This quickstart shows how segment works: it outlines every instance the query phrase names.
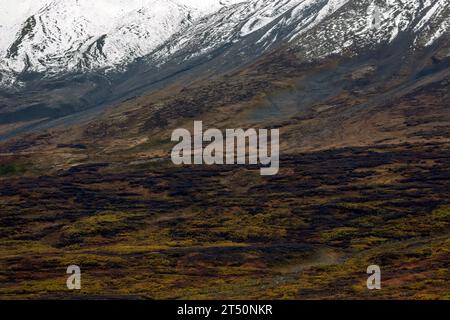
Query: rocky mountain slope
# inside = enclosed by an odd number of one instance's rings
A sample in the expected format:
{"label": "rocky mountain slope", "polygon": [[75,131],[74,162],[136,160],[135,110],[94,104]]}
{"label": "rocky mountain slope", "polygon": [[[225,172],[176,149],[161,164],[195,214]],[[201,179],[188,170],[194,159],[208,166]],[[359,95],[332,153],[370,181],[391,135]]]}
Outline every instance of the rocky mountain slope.
{"label": "rocky mountain slope", "polygon": [[[169,38],[174,33],[193,24],[196,19],[217,10],[228,2],[216,0],[198,1],[164,0],[136,0],[132,1],[114,0],[91,1],[85,0],[45,1],[21,1],[17,9],[10,0],[3,0],[7,9],[1,14],[5,16],[5,25],[1,30],[3,39],[0,43],[0,53],[3,57],[0,68],[5,73],[39,72],[44,73],[65,73],[77,70],[121,67],[150,52]],[[6,15],[13,15],[7,22]],[[7,79],[3,79],[3,84],[7,84]]]}
{"label": "rocky mountain slope", "polygon": [[[352,0],[280,0],[231,1],[225,2],[213,0],[195,1],[164,1],[160,0],[140,1],[47,1],[42,0],[29,5],[20,1],[16,19],[11,18],[2,29],[2,40],[0,50],[3,57],[0,67],[4,73],[38,72],[47,73],[65,73],[79,69],[96,70],[106,68],[124,68],[136,59],[150,54],[148,59],[153,63],[163,63],[181,55],[183,60],[208,54],[219,48],[238,43],[241,55],[248,51],[261,53],[285,41],[292,42],[306,48],[306,57],[316,57],[340,52],[353,46],[366,47],[385,41],[393,42],[401,33],[410,32],[413,36],[411,46],[425,46],[430,45],[449,30],[450,25],[448,4],[446,0],[427,1],[411,0],[368,1]],[[7,7],[3,15],[12,13],[12,9]]]}
{"label": "rocky mountain slope", "polygon": [[201,20],[190,28],[172,37],[165,45],[154,52],[148,58],[151,63],[171,62],[177,58],[182,61],[213,54],[217,51],[227,50],[232,58],[258,55],[285,44],[301,50],[299,57],[304,60],[320,59],[332,54],[356,54],[361,51],[368,51],[384,43],[392,43],[408,34],[410,38],[402,40],[411,50],[432,45],[439,38],[448,34],[450,27],[450,8],[446,0],[428,1],[406,0],[377,1],[343,0],[284,0],[280,1],[259,0],[245,2],[222,10]]}
{"label": "rocky mountain slope", "polygon": [[[290,50],[303,62],[320,61],[332,55],[350,57],[367,54],[381,48],[387,51],[412,52],[431,49],[448,40],[450,23],[449,7],[446,0],[277,0],[264,0],[244,1],[239,0],[167,1],[158,0],[138,1],[105,0],[93,3],[87,0],[43,1],[20,10],[18,16],[26,19],[19,24],[20,19],[9,19],[2,32],[9,30],[2,43],[3,58],[0,62],[0,82],[4,85],[0,92],[0,125],[4,126],[3,132],[16,133],[36,128],[36,124],[50,126],[47,122],[74,114],[76,119],[87,116],[92,108],[102,108],[175,82],[184,82],[230,72],[255,61],[260,57],[280,48]],[[446,47],[439,51],[439,59],[446,59],[450,53]]]}
{"label": "rocky mountain slope", "polygon": [[[234,4],[202,18],[168,40],[173,46],[164,44],[118,73],[87,72],[61,75],[24,74],[20,78],[26,89],[0,95],[0,133],[10,138],[0,141],[0,263],[0,297],[11,299],[29,298],[262,299],[447,299],[450,295],[448,265],[450,254],[450,67],[447,6],[441,1],[278,1]],[[280,172],[277,176],[261,177],[259,165],[175,166],[171,161],[171,134],[175,128],[191,128],[194,120],[201,120],[208,128],[278,128],[280,132]],[[76,296],[67,291],[64,275],[68,264],[77,264],[83,269],[83,288]],[[376,264],[382,267],[382,290],[367,291],[367,266]]]}
{"label": "rocky mountain slope", "polygon": [[[447,59],[439,58],[449,47],[439,41],[434,45],[418,51],[386,50],[389,45],[359,57],[330,56],[317,62],[304,63],[293,50],[277,50],[236,71],[188,83],[177,83],[126,101],[85,123],[55,128],[0,142],[0,230],[1,296],[5,298],[74,298],[67,291],[63,277],[67,263],[80,265],[87,280],[76,298],[114,298],[321,299],[446,299],[449,295],[449,286],[450,202],[448,198],[450,187],[450,70]],[[276,177],[260,177],[259,166],[174,166],[170,160],[171,134],[175,128],[190,128],[197,118],[210,128],[260,127],[281,129],[281,171]],[[369,291],[366,286],[366,267],[375,263],[383,267],[383,290]]]}

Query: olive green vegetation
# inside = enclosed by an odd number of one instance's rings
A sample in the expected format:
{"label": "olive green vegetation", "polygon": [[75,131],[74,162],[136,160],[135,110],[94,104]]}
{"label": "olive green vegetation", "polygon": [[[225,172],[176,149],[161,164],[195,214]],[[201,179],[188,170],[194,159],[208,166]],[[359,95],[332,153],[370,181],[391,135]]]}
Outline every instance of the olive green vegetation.
{"label": "olive green vegetation", "polygon": [[[450,254],[450,202],[448,198],[450,165],[445,161],[431,162],[429,166],[404,160],[404,153],[387,147],[376,154],[364,149],[327,151],[283,159],[283,165],[279,175],[272,177],[260,177],[259,168],[232,166],[193,166],[177,167],[164,160],[159,161],[165,165],[153,167],[147,163],[135,164],[115,170],[113,166],[80,166],[67,173],[61,172],[40,177],[6,176],[0,188],[1,215],[0,270],[0,296],[7,299],[26,298],[96,298],[121,297],[160,299],[271,299],[327,298],[348,299],[448,299],[450,295],[448,265]],[[78,264],[82,270],[82,290],[76,293],[67,291],[65,284],[67,265]],[[376,263],[382,267],[382,291],[369,291],[366,287],[366,267]],[[450,149],[409,147],[407,159],[428,157],[442,159]],[[403,176],[396,184],[381,184],[377,183],[379,174]],[[396,163],[395,173],[384,169],[391,163]],[[319,159],[327,158],[326,171]]]}
{"label": "olive green vegetation", "polygon": [[0,176],[7,176],[21,174],[25,172],[26,170],[25,166],[22,164],[12,163],[9,163],[5,164],[0,164]]}

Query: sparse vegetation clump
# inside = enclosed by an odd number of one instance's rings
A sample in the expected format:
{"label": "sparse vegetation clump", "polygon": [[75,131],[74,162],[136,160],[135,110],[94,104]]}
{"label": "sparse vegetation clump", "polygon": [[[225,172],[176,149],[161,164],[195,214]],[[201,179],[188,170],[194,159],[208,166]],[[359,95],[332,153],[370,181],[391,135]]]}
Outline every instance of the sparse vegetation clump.
{"label": "sparse vegetation clump", "polygon": [[8,176],[20,174],[24,173],[26,170],[24,165],[16,163],[8,163],[4,164],[0,163],[0,176]]}

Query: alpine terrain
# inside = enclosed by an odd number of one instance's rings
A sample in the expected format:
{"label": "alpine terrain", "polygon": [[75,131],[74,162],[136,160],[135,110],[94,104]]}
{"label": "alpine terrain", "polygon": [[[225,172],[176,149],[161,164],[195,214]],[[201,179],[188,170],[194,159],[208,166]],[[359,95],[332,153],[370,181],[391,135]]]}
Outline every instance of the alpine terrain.
{"label": "alpine terrain", "polygon": [[[0,0],[0,292],[0,296],[11,299],[32,298],[260,299],[450,299],[450,215],[450,0]],[[171,162],[172,132],[178,128],[192,129],[194,121],[203,121],[204,128],[263,128],[280,130],[280,172],[265,178],[255,165],[176,165]],[[67,291],[64,276],[68,265],[79,265],[83,271],[83,288],[78,292]],[[371,265],[381,266],[383,290],[367,290],[367,269]]]}

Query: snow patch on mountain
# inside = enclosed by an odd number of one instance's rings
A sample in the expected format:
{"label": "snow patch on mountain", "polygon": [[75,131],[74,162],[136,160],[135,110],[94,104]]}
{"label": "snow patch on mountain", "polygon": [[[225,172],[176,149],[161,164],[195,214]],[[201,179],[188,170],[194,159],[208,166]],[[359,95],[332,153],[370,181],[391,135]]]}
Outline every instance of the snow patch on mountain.
{"label": "snow patch on mountain", "polygon": [[172,62],[178,63],[233,46],[241,46],[234,54],[241,55],[252,54],[256,56],[282,44],[290,44],[302,59],[309,60],[319,59],[332,54],[356,55],[360,50],[368,50],[382,43],[391,44],[403,34],[411,37],[411,49],[431,45],[450,31],[450,8],[448,0],[95,0],[0,0],[3,9],[0,14],[0,85],[11,85],[20,73],[26,71],[39,72],[48,76],[65,72],[89,70],[121,70],[137,59],[142,57],[150,64],[160,66]]}
{"label": "snow patch on mountain", "polygon": [[26,71],[47,73],[48,74],[89,69],[113,68],[125,65],[147,54],[160,45],[176,32],[191,25],[196,20],[225,6],[241,2],[242,0],[77,0],[18,0],[0,0],[5,9],[1,11],[2,25],[0,29],[0,56],[0,69],[2,74],[20,73]]}
{"label": "snow patch on mountain", "polygon": [[391,43],[397,39],[400,34],[407,34],[412,38],[411,49],[423,47],[432,43],[449,31],[450,8],[447,0],[422,1],[416,0],[355,0],[349,2],[333,15],[332,19],[323,24],[318,25],[301,36],[295,35],[295,42],[303,51],[303,55],[311,59],[320,59],[331,54],[340,54],[355,55],[361,50],[368,50],[381,43]]}

